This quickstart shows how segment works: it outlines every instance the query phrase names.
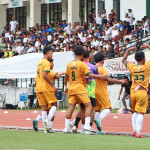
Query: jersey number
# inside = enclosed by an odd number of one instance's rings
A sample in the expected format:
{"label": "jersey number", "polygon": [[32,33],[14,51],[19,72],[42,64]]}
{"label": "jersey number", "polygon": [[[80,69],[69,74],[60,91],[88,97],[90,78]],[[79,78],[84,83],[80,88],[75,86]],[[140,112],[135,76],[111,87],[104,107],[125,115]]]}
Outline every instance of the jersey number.
{"label": "jersey number", "polygon": [[139,83],[141,83],[145,80],[145,75],[134,75],[135,79],[134,77],[134,82],[137,83],[139,82],[136,81],[141,81]]}
{"label": "jersey number", "polygon": [[72,71],[72,81],[75,81],[75,71]]}

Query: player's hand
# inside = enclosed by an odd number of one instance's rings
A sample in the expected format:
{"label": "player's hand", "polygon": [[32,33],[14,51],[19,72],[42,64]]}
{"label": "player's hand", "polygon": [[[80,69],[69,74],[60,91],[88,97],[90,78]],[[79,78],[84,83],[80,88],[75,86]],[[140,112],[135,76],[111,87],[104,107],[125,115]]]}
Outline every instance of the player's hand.
{"label": "player's hand", "polygon": [[65,88],[64,93],[67,94],[68,94],[68,88]]}
{"label": "player's hand", "polygon": [[54,85],[53,89],[55,93],[58,93],[58,90]]}
{"label": "player's hand", "polygon": [[127,82],[124,80],[120,80],[120,84],[125,84]]}
{"label": "player's hand", "polygon": [[130,95],[129,95],[124,99],[129,99]]}
{"label": "player's hand", "polygon": [[66,74],[64,73],[66,72],[61,72],[60,74],[61,76]]}
{"label": "player's hand", "polygon": [[120,96],[119,95],[118,100],[120,100]]}

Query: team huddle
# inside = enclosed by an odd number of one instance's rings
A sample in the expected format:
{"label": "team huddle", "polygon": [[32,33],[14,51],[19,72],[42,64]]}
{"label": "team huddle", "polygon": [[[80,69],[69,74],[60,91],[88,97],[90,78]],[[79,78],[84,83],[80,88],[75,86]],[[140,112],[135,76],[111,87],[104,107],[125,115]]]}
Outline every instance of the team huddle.
{"label": "team huddle", "polygon": [[[65,126],[64,133],[71,133],[70,126],[72,127],[72,132],[75,133],[77,132],[79,122],[82,121],[81,129],[81,133],[88,134],[102,134],[101,127],[101,123],[104,118],[110,113],[111,109],[111,103],[109,98],[109,94],[107,88],[107,82],[125,84],[126,80],[120,80],[109,78],[108,72],[103,66],[105,58],[103,54],[99,53],[95,54],[94,58],[96,65],[89,63],[90,57],[89,51],[85,51],[82,46],[76,46],[74,49],[75,59],[67,64],[66,72],[58,74],[52,70],[54,65],[52,57],[53,53],[53,49],[50,47],[46,47],[43,51],[44,58],[38,63],[37,69],[36,82],[36,86],[37,98],[42,110],[42,114],[37,117],[33,122],[34,131],[38,131],[38,122],[42,119],[45,129],[44,133],[53,133],[52,127],[56,111],[57,103],[57,99],[55,95],[58,91],[56,87],[53,84],[53,79],[57,79],[65,74],[64,85],[65,83],[65,91],[68,95],[69,108],[66,114]],[[124,56],[122,61],[126,66],[129,70],[132,76],[132,84],[130,97],[131,101],[133,116],[132,115],[133,136],[139,138],[143,137],[141,133],[142,126],[143,122],[143,116],[146,112],[147,107],[148,103],[148,98],[147,91],[149,83],[150,65],[150,60],[145,64],[145,56],[144,52],[136,52],[135,57],[136,62],[137,60],[137,65],[127,62],[127,57],[131,51],[136,51],[136,47],[132,47],[127,50]],[[72,114],[77,103],[79,106],[79,110],[77,114],[75,119],[71,122]],[[97,127],[98,132],[92,128],[94,121]],[[143,44],[143,47],[150,49],[150,46],[146,44]]]}

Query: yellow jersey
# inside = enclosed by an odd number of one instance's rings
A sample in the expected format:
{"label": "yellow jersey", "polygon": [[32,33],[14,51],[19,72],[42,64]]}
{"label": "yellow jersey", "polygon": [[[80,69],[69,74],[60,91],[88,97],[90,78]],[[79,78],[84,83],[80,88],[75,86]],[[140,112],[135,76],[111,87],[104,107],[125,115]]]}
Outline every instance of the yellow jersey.
{"label": "yellow jersey", "polygon": [[[96,79],[96,86],[95,93],[96,97],[99,95],[103,96],[104,95],[108,96],[109,94],[107,88],[107,81],[104,79]],[[107,74],[108,76],[108,71],[106,69],[101,66],[99,68],[98,66],[98,71],[99,75]]]}
{"label": "yellow jersey", "polygon": [[66,72],[65,74],[69,77],[68,92],[69,95],[83,94],[88,93],[86,89],[86,78],[85,76],[89,74],[90,74],[90,72],[88,68],[87,64],[86,64],[83,62],[79,60],[73,60],[75,61],[70,61],[72,62],[68,63],[67,67]]}
{"label": "yellow jersey", "polygon": [[146,89],[148,89],[149,84],[150,70],[150,61],[149,61],[143,65],[136,65],[129,62],[127,63],[127,67],[129,70],[132,76],[132,80],[131,93],[135,92],[136,91],[136,87],[139,86],[141,86],[145,88]]}
{"label": "yellow jersey", "polygon": [[50,91],[54,91],[51,85],[44,79],[43,74],[45,72],[50,72],[50,62],[48,60],[44,59],[42,59],[42,60],[38,62],[37,68],[36,81],[36,92],[41,92]]}
{"label": "yellow jersey", "polygon": [[8,53],[8,57],[12,57],[13,55],[13,51],[9,51]]}

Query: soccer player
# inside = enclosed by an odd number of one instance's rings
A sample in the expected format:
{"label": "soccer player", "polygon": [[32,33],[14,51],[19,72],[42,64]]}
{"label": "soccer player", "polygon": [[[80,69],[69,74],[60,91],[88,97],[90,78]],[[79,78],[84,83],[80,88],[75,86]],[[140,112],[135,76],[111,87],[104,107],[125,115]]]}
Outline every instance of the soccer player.
{"label": "soccer player", "polygon": [[143,116],[146,112],[147,107],[148,103],[148,96],[147,91],[149,84],[150,66],[150,59],[146,64],[145,61],[146,61],[145,57],[145,53],[141,51],[135,53],[135,59],[137,62],[137,64],[133,64],[127,61],[128,55],[129,55],[131,51],[136,51],[136,47],[130,47],[126,52],[122,60],[123,64],[128,68],[132,76],[132,80],[131,93],[130,95],[131,99],[133,115],[132,118],[133,136],[135,136],[137,138],[143,138],[141,131],[143,123]]}
{"label": "soccer player", "polygon": [[[95,108],[95,120],[94,120],[97,126],[98,132],[98,134],[101,134],[101,121],[110,113],[111,109],[111,103],[109,98],[109,94],[107,88],[107,82],[113,83],[117,83],[124,84],[125,82],[124,80],[120,80],[108,78],[106,80],[104,79],[96,79],[96,87],[95,91],[96,101],[97,106]],[[96,61],[96,66],[98,67],[98,71],[99,75],[107,74],[108,76],[108,74],[107,70],[103,67],[105,58],[103,54],[101,53],[96,53],[98,54],[94,55],[95,63]],[[101,108],[103,111],[100,113]]]}
{"label": "soccer player", "polygon": [[[50,47],[45,47],[43,51],[44,58],[40,61],[39,61],[37,66],[36,83],[36,87],[37,97],[40,107],[41,105],[42,115],[42,120],[44,124],[44,127],[47,132],[50,132],[50,122],[54,116],[56,111],[56,104],[57,100],[55,96],[55,92],[56,94],[58,90],[57,89],[52,83],[48,75],[50,71],[50,64],[49,60],[52,59],[53,51],[54,50]],[[49,112],[49,114],[47,117],[47,113],[48,105],[50,105],[51,104],[52,106]]]}
{"label": "soccer player", "polygon": [[[70,133],[69,126],[70,128],[70,120],[76,104],[79,103],[83,103],[85,106],[85,127],[84,125],[85,134],[91,134],[93,130],[90,125],[92,105],[91,104],[90,99],[88,96],[88,94],[86,88],[86,83],[85,76],[89,76],[91,78],[106,78],[109,76],[107,75],[103,75],[105,76],[99,75],[95,75],[90,72],[86,64],[83,62],[81,60],[85,51],[83,47],[84,46],[76,46],[74,49],[75,59],[69,63],[68,63],[66,71],[65,82],[65,92],[67,93],[68,90],[68,93],[69,109],[66,114],[65,126],[64,133]],[[69,78],[69,82],[68,89],[67,88],[67,84]]]}
{"label": "soccer player", "polygon": [[[50,70],[51,70],[49,74],[48,75],[51,81],[52,84],[54,79],[59,79],[63,74],[64,76],[64,72],[58,74],[57,72],[53,71],[54,64],[53,59],[50,59]],[[39,115],[38,115],[36,119],[33,120],[33,127],[35,131],[38,131],[38,123],[41,119],[42,121],[42,114],[41,114]],[[50,122],[50,132],[53,132],[52,127],[54,120],[54,116]],[[51,108],[51,104],[49,104],[48,107],[47,116],[49,112],[49,111]],[[45,132],[46,134],[46,131]]]}
{"label": "soccer player", "polygon": [[[90,124],[92,127],[92,125],[94,121],[94,107],[96,107],[95,93],[95,89],[96,85],[95,79],[91,78],[90,79],[87,75],[86,80],[86,88],[88,92],[88,95],[91,101],[92,109],[91,116],[91,120]],[[78,126],[79,123],[82,117],[81,133],[83,133],[84,129],[84,120],[85,108],[84,104],[81,103],[80,105],[81,109],[78,111],[75,121],[72,122],[74,122],[73,125],[72,132],[75,133],[76,133]],[[83,55],[83,63],[84,61],[87,65],[91,73],[96,74],[98,74],[98,71],[96,66],[91,64],[89,61],[90,59],[90,55],[89,51],[85,51]]]}

